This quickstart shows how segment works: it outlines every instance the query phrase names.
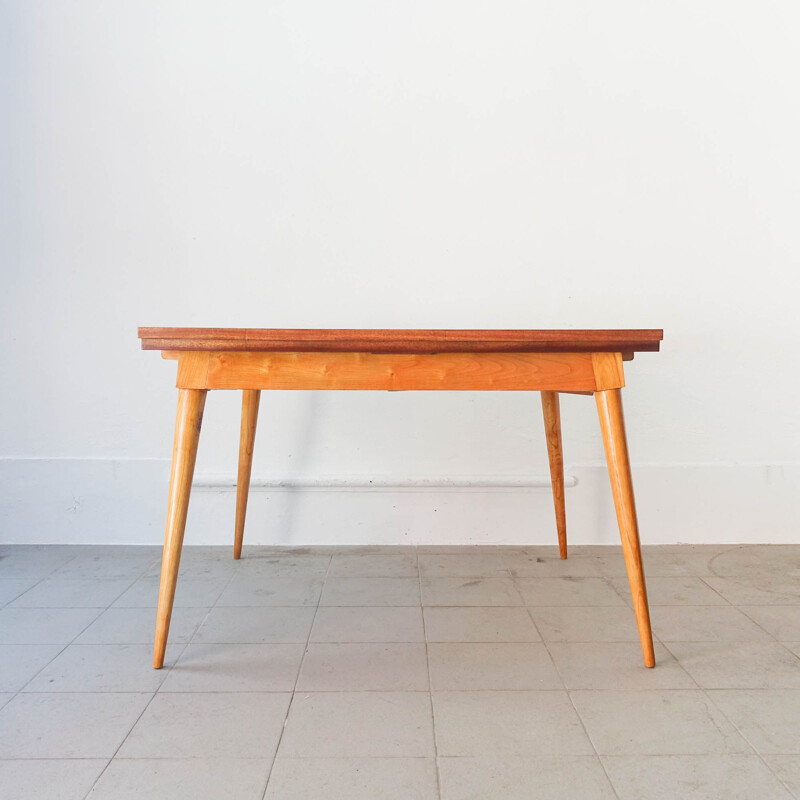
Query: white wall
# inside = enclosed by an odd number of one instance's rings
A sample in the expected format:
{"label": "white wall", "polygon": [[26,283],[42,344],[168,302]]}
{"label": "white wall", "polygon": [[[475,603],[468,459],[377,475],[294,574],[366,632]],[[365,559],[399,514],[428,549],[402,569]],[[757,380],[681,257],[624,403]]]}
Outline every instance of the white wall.
{"label": "white wall", "polygon": [[[1,0],[0,5],[0,245],[2,338],[0,396],[0,539],[7,541],[158,542],[161,537],[174,412],[174,364],[138,350],[137,324],[290,327],[664,327],[663,353],[639,355],[628,367],[627,414],[644,541],[797,541],[800,507],[797,325],[800,191],[799,9],[795,2],[469,2],[461,0],[231,2]],[[263,396],[254,472],[259,480],[424,482],[416,489],[255,491],[247,537],[249,542],[553,542],[555,535],[548,489],[497,485],[547,477],[538,397],[517,393],[288,393]],[[567,494],[572,542],[614,542],[616,534],[592,399],[569,396],[562,401],[567,470],[578,482]],[[238,397],[214,392],[208,402],[196,475],[207,483],[235,473]],[[186,542],[230,542],[233,494],[223,488],[195,492]],[[470,483],[467,489],[436,486],[449,477]]]}

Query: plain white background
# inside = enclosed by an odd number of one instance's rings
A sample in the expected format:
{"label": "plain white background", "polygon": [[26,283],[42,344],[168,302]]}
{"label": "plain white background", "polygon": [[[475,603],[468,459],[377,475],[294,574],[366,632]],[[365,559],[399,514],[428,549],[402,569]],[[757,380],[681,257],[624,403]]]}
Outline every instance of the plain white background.
{"label": "plain white background", "polygon": [[[3,0],[0,4],[0,246],[2,335],[0,397],[0,538],[12,542],[158,542],[161,538],[174,413],[174,364],[138,350],[137,325],[296,327],[664,327],[663,352],[639,355],[629,367],[625,400],[643,542],[797,541],[799,514],[798,329],[800,166],[798,7],[794,2],[404,2],[132,2]],[[512,485],[547,478],[539,397],[520,393],[288,393],[263,395],[254,472],[257,481],[303,480],[316,488],[255,490],[246,540],[252,543],[554,542],[549,490]],[[239,398],[215,392],[209,398],[201,443],[187,542],[230,542]],[[572,542],[617,541],[593,400],[567,397],[562,409],[568,472],[578,483],[566,493]],[[361,491],[370,478],[404,485]]]}

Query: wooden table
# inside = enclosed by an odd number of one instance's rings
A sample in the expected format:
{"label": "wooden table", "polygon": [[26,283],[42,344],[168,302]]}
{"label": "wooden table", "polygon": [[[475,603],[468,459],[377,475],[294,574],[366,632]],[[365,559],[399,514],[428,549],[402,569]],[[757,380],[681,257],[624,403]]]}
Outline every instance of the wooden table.
{"label": "wooden table", "polygon": [[567,557],[563,463],[558,393],[595,395],[621,539],[645,665],[652,668],[655,663],[620,390],[624,385],[623,362],[632,359],[635,352],[659,350],[662,330],[384,330],[157,328],[139,328],[143,350],[160,350],[164,358],[177,360],[178,401],[154,647],[154,668],[163,667],[205,399],[209,389],[243,390],[233,558],[240,558],[260,395],[261,390],[437,390],[540,391],[542,401],[561,559]]}

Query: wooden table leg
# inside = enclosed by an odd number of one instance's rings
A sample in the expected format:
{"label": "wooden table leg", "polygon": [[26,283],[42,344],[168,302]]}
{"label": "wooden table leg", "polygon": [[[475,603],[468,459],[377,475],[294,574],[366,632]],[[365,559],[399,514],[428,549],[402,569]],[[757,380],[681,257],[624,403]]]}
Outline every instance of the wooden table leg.
{"label": "wooden table leg", "polygon": [[561,429],[559,397],[557,392],[549,391],[542,391],[541,396],[548,453],[553,497],[557,527],[560,556],[563,560],[567,558],[567,546],[565,504],[564,473]]}
{"label": "wooden table leg", "polygon": [[645,581],[641,556],[638,528],[620,390],[610,389],[595,394],[621,539],[643,654],[645,667],[653,667],[655,662]]}
{"label": "wooden table leg", "polygon": [[558,392],[542,392],[542,410],[544,414],[544,431],[547,442],[547,456],[550,462],[550,481],[553,487],[553,502],[556,512],[556,527],[558,531],[558,551],[562,558],[567,558],[567,517],[564,498],[564,455],[561,446],[561,411],[558,400]]}
{"label": "wooden table leg", "polygon": [[153,665],[157,670],[163,666],[177,579],[201,424],[207,391],[194,389],[179,389],[177,412],[170,481],[165,535],[157,614]]}
{"label": "wooden table leg", "polygon": [[260,390],[243,390],[239,456],[238,469],[235,526],[234,559],[239,559],[241,555],[248,497],[249,491],[260,396]]}

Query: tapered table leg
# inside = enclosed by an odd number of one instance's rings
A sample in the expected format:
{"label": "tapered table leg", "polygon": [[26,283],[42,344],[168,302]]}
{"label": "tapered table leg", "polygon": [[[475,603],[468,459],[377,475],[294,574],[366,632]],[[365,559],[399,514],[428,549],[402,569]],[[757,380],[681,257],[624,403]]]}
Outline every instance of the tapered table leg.
{"label": "tapered table leg", "polygon": [[563,560],[567,558],[567,546],[565,504],[564,472],[559,399],[558,393],[551,391],[542,391],[541,396],[548,453],[553,497],[557,527],[560,556]]}
{"label": "tapered table leg", "polygon": [[638,529],[620,389],[609,389],[595,394],[621,539],[643,654],[645,667],[653,667],[655,662],[645,581],[642,562]]}
{"label": "tapered table leg", "polygon": [[177,579],[201,424],[207,391],[194,389],[179,389],[175,434],[173,450],[164,545],[157,614],[153,665],[157,670],[163,666]]}
{"label": "tapered table leg", "polygon": [[243,390],[239,456],[238,469],[235,526],[234,559],[239,559],[241,555],[246,514],[249,491],[260,396],[260,390]]}

